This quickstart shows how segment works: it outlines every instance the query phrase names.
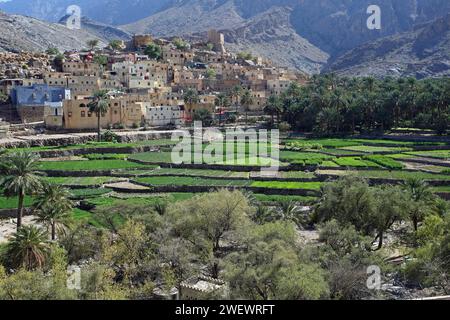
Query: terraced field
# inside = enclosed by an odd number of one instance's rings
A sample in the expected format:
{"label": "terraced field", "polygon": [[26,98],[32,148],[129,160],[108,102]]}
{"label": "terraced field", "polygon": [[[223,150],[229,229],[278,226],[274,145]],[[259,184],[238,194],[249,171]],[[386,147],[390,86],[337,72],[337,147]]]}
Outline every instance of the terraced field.
{"label": "terraced field", "polygon": [[[175,142],[164,139],[131,143],[91,143],[61,147],[39,147],[20,149],[35,152],[62,150],[87,150],[75,157],[68,157],[63,154],[58,159],[42,159],[38,165],[38,169],[48,174],[43,178],[50,183],[63,185],[71,189],[72,198],[80,206],[74,210],[73,217],[78,220],[85,220],[98,227],[105,227],[105,222],[99,217],[99,212],[111,212],[114,221],[121,223],[121,214],[111,209],[129,206],[139,206],[150,208],[160,202],[171,203],[192,197],[199,193],[207,192],[209,188],[234,188],[259,192],[251,196],[257,201],[270,205],[282,201],[293,201],[303,204],[312,204],[317,198],[318,192],[327,179],[333,179],[343,175],[354,174],[372,180],[388,180],[403,181],[412,177],[420,178],[434,183],[433,191],[442,194],[450,194],[450,168],[443,162],[450,157],[450,146],[445,150],[427,150],[438,144],[442,149],[443,143],[386,140],[342,139],[291,139],[283,141],[280,153],[280,161],[266,157],[255,157],[250,155],[251,149],[259,145],[248,143],[237,143],[233,148],[234,160],[227,161],[225,144],[223,150],[215,151],[223,154],[209,167],[204,160],[201,167],[191,167],[189,163],[197,153],[189,153],[186,163],[172,168],[172,156],[171,149]],[[14,209],[17,205],[17,198],[0,197],[0,211]],[[278,163],[282,168],[273,176],[262,175],[258,167],[264,167]],[[33,197],[28,195],[25,199],[25,206],[30,207],[33,203]],[[429,163],[406,162],[418,158],[435,162]],[[202,145],[201,150],[211,150],[218,145]],[[151,146],[154,151],[142,153],[142,146]],[[413,149],[426,146],[427,151]],[[121,151],[116,153],[110,153],[111,149]],[[142,187],[134,189],[125,186]],[[149,188],[142,188],[143,184]]]}

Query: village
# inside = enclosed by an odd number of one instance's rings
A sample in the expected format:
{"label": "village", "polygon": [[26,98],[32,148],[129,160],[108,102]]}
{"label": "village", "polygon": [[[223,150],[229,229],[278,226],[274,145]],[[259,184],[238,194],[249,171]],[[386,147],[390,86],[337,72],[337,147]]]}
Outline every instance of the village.
{"label": "village", "polygon": [[[89,109],[88,105],[95,93],[101,91],[107,92],[109,105],[107,112],[101,115],[101,127],[113,129],[167,127],[176,128],[192,122],[197,111],[204,110],[214,118],[224,122],[237,119],[237,115],[245,113],[262,114],[268,98],[287,90],[293,82],[301,83],[306,81],[305,75],[274,66],[269,62],[248,53],[233,54],[225,50],[223,34],[211,29],[205,40],[191,44],[179,38],[170,39],[155,39],[150,35],[135,35],[130,42],[112,41],[108,47],[97,50],[95,40],[89,42],[90,48],[81,52],[65,52],[61,54],[51,48],[45,53],[12,53],[0,54],[0,99],[3,136],[7,135],[8,123],[34,124],[52,131],[88,131],[97,128],[97,117]],[[247,103],[240,103],[243,95],[251,96]]]}

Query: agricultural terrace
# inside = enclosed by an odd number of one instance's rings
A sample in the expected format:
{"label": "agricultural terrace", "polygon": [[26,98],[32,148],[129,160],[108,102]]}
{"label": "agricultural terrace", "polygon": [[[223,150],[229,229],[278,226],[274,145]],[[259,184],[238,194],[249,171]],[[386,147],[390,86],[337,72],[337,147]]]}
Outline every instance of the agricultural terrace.
{"label": "agricultural terrace", "polygon": [[[189,151],[181,164],[173,165],[171,152],[176,142],[164,139],[127,143],[97,142],[59,147],[51,146],[11,149],[5,152],[28,151],[39,154],[41,158],[36,168],[49,183],[61,185],[70,189],[71,197],[77,205],[73,212],[74,219],[86,221],[96,227],[109,227],[113,224],[123,223],[124,218],[121,208],[143,205],[152,206],[163,203],[173,203],[191,198],[196,194],[203,193],[222,188],[239,189],[248,193],[255,201],[269,206],[282,201],[293,201],[301,205],[309,205],[315,202],[323,184],[344,175],[355,175],[365,178],[372,184],[399,184],[413,177],[425,180],[432,186],[432,190],[444,198],[450,198],[450,145],[440,142],[422,142],[373,139],[284,139],[279,146],[279,159],[272,158],[271,150],[276,146],[269,146],[266,154],[255,157],[251,150],[263,151],[258,144],[251,142],[237,142],[231,148],[226,144],[205,144]],[[12,211],[17,205],[17,199],[1,196],[0,201],[0,212]],[[260,169],[271,165],[278,165],[280,170],[269,175],[262,174]],[[207,162],[202,156],[205,150],[215,156],[214,163]],[[25,207],[30,208],[33,202],[33,194],[24,198]],[[226,156],[231,149],[233,160]],[[201,159],[200,163],[194,163],[194,158]]]}

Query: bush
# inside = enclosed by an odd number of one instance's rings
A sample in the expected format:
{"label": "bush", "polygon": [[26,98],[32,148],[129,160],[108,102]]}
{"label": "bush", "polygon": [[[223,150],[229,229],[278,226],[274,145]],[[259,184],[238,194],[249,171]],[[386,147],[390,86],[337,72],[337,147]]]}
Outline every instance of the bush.
{"label": "bush", "polygon": [[113,132],[109,130],[106,130],[102,135],[102,141],[109,142],[117,142],[119,141],[119,137]]}
{"label": "bush", "polygon": [[283,122],[278,125],[278,129],[282,132],[287,132],[291,130],[291,128],[290,124],[286,122]]}

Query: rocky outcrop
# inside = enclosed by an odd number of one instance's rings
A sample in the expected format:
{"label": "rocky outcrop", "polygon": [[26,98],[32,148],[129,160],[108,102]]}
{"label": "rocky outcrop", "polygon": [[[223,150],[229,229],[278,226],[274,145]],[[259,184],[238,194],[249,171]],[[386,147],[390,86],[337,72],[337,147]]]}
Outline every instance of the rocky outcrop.
{"label": "rocky outcrop", "polygon": [[107,45],[107,40],[99,37],[83,29],[77,30],[71,30],[60,24],[49,23],[29,17],[17,15],[10,15],[0,12],[0,51],[20,52],[21,51],[44,51],[49,48],[56,47],[61,51],[77,49],[78,50],[85,48],[87,39],[95,39],[99,40],[100,45]]}
{"label": "rocky outcrop", "polygon": [[410,76],[420,78],[443,76],[450,76],[450,14],[447,15],[434,21],[416,27],[414,31],[381,39],[377,41],[363,45],[350,51],[325,68],[325,71],[333,71],[343,75],[373,76],[378,77],[389,75],[396,77],[401,76]]}
{"label": "rocky outcrop", "polygon": [[293,69],[302,70],[310,74],[319,73],[321,69],[326,63],[329,57],[327,53],[316,47],[296,33],[289,19],[291,9],[276,7],[251,19],[241,27],[231,30],[220,30],[224,33],[227,46],[231,51],[238,52],[251,51],[263,56],[271,61],[275,61],[280,66],[287,67]]}

